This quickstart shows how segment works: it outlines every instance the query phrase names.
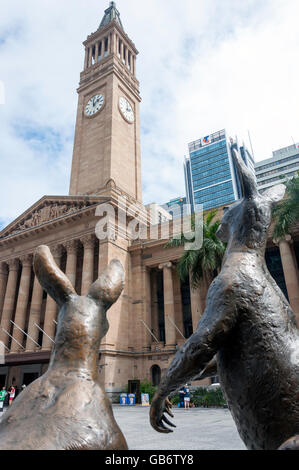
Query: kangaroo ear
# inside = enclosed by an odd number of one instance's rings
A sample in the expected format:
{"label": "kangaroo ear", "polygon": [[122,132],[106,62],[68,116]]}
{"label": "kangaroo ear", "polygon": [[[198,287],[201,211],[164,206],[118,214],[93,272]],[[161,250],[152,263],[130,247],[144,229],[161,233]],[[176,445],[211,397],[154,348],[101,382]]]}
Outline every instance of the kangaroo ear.
{"label": "kangaroo ear", "polygon": [[257,186],[255,177],[253,173],[245,164],[239,153],[236,149],[233,149],[233,158],[237,168],[240,179],[240,181],[242,188],[243,196],[248,199],[252,199],[254,197],[258,194]]}
{"label": "kangaroo ear", "polygon": [[50,250],[47,246],[39,246],[36,251],[34,257],[34,271],[41,285],[46,291],[57,303],[61,307],[69,298],[71,294],[76,294],[76,293],[71,283],[64,273],[59,269],[55,262]]}
{"label": "kangaroo ear", "polygon": [[271,201],[274,206],[276,204],[283,199],[286,191],[286,187],[284,184],[280,184],[270,188],[262,193],[262,196],[265,197]]}
{"label": "kangaroo ear", "polygon": [[124,287],[124,272],[122,264],[117,260],[112,260],[109,265],[106,269],[101,275],[98,280],[93,283],[89,290],[88,295],[92,297],[97,300],[101,300],[104,304],[108,308],[116,301],[120,295]]}

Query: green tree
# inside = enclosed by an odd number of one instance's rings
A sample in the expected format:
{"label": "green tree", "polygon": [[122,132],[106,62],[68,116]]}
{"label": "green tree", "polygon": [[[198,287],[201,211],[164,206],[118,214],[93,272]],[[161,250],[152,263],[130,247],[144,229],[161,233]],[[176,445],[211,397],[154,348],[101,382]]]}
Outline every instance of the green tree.
{"label": "green tree", "polygon": [[[202,247],[197,250],[185,250],[178,262],[177,269],[181,280],[184,282],[191,273],[191,285],[193,289],[198,288],[201,280],[205,279],[208,285],[211,282],[217,271],[221,266],[226,247],[224,243],[220,241],[216,235],[216,233],[221,223],[219,220],[214,220],[218,210],[212,210],[204,217],[203,224],[203,240]],[[172,239],[166,244],[166,248],[182,246],[193,241],[185,239],[187,238],[182,233],[179,239]],[[194,233],[195,225],[195,218],[193,214],[191,217],[191,229]]]}
{"label": "green tree", "polygon": [[273,238],[277,239],[282,237],[290,232],[294,226],[299,220],[299,171],[293,178],[288,180],[285,184],[286,188],[286,193],[285,198],[273,209],[274,225]]}

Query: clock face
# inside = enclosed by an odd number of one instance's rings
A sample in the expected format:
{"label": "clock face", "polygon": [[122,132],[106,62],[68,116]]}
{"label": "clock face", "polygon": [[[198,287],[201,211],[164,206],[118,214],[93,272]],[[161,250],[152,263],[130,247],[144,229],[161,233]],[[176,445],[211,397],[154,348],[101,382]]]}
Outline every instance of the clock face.
{"label": "clock face", "polygon": [[89,117],[93,116],[94,115],[98,112],[100,111],[104,104],[104,99],[103,95],[99,94],[100,95],[96,95],[89,100],[85,108],[85,115]]}
{"label": "clock face", "polygon": [[134,121],[134,112],[131,105],[126,98],[122,97],[121,97],[119,101],[119,105],[121,112],[124,117],[128,122],[133,123]]}

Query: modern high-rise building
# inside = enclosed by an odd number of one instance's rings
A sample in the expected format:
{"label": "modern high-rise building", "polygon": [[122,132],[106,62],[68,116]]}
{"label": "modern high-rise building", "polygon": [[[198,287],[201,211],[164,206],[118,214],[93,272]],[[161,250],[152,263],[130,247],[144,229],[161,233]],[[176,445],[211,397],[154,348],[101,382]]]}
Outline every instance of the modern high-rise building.
{"label": "modern high-rise building", "polygon": [[256,162],[255,167],[256,176],[259,189],[262,192],[270,187],[285,181],[289,178],[293,177],[299,170],[299,143],[274,151],[271,158]]}
{"label": "modern high-rise building", "polygon": [[185,158],[184,166],[187,203],[191,205],[192,212],[196,204],[202,204],[204,211],[233,202],[241,197],[241,188],[239,182],[237,173],[232,156],[232,149],[235,148],[240,151],[242,157],[246,165],[254,172],[254,161],[244,144],[240,148],[237,139],[228,138],[226,130],[221,130],[205,137],[199,139],[189,144],[189,157]]}

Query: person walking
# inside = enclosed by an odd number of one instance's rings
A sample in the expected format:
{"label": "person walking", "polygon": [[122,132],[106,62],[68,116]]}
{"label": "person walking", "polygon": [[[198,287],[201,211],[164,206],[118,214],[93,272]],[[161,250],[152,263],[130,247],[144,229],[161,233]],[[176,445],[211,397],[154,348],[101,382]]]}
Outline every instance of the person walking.
{"label": "person walking", "polygon": [[186,384],[184,388],[185,390],[184,401],[185,409],[189,409],[190,399],[190,390],[188,386],[188,384]]}
{"label": "person walking", "polygon": [[185,387],[182,387],[179,391],[179,406],[180,408],[184,408],[184,403],[185,391]]}
{"label": "person walking", "polygon": [[11,406],[15,397],[16,391],[15,387],[13,385],[10,387],[9,394],[9,406]]}
{"label": "person walking", "polygon": [[4,401],[7,394],[6,389],[5,391],[5,387],[4,386],[0,392],[0,412],[1,414],[4,410]]}
{"label": "person walking", "polygon": [[7,409],[9,406],[9,393],[7,390],[6,393],[4,400],[4,409]]}

